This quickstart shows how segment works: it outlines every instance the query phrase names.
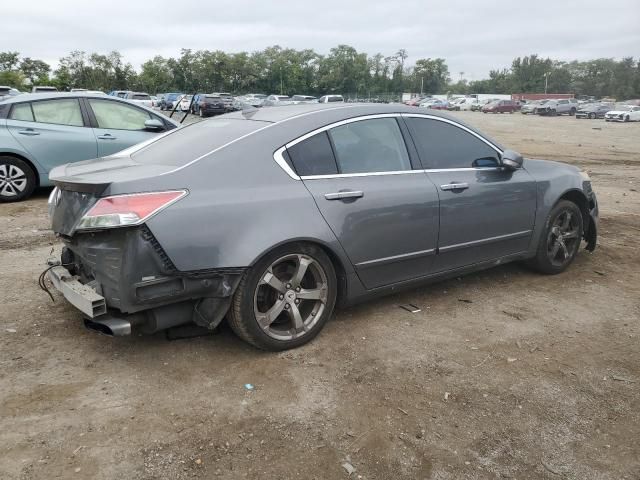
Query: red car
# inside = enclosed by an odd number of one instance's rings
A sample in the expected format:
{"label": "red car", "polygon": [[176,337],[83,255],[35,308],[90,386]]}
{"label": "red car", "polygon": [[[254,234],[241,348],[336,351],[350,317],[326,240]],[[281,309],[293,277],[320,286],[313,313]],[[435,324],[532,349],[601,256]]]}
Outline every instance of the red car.
{"label": "red car", "polygon": [[511,100],[499,100],[487,104],[482,107],[482,113],[503,113],[507,112],[512,113],[516,111],[520,110],[521,106],[518,102]]}

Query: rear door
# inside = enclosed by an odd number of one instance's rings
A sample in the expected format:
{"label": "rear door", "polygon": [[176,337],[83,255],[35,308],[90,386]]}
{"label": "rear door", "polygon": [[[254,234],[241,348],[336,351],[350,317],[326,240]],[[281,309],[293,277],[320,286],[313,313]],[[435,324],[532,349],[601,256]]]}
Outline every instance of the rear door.
{"label": "rear door", "polygon": [[99,157],[111,155],[157,135],[157,131],[146,129],[145,122],[150,119],[156,118],[162,121],[160,117],[155,116],[141,108],[115,100],[87,98],[86,101],[90,118],[94,126],[93,131],[94,137],[97,142]]}
{"label": "rear door", "polygon": [[430,271],[436,246],[438,230],[438,193],[420,168],[413,169],[398,119],[393,116],[376,116],[350,120],[288,145],[288,152],[298,173],[313,196],[320,211],[342,245],[366,288],[370,289],[427,275]]}
{"label": "rear door", "polygon": [[97,157],[97,146],[95,137],[84,116],[78,98],[62,98],[57,99],[18,103],[13,105],[6,122],[8,130],[16,140],[47,172],[59,165]]}
{"label": "rear door", "polygon": [[427,174],[438,189],[440,200],[440,230],[437,255],[433,266],[434,272],[440,272],[527,251],[532,234],[536,209],[536,182],[525,169],[507,170],[500,166],[500,151],[489,142],[463,126],[446,119],[408,114],[406,121]]}

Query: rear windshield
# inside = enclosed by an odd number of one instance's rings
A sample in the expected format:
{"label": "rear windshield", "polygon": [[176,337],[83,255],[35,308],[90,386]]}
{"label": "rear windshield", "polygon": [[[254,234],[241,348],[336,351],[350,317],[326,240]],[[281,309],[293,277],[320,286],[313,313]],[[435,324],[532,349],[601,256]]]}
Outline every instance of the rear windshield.
{"label": "rear windshield", "polygon": [[221,98],[217,96],[213,96],[207,95],[203,98],[209,99],[207,100],[212,100],[221,101]]}
{"label": "rear windshield", "polygon": [[139,100],[150,100],[150,96],[146,94],[135,94],[131,97],[134,99]]}
{"label": "rear windshield", "polygon": [[132,159],[143,164],[155,164],[175,166],[182,166],[242,136],[269,125],[267,122],[235,119],[215,119],[196,123],[179,129],[159,139],[148,146],[132,154]]}

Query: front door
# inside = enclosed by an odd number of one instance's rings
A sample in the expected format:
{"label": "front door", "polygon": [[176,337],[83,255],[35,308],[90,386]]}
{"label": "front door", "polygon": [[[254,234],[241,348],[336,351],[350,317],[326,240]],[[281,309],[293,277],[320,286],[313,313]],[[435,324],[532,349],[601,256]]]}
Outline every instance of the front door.
{"label": "front door", "polygon": [[454,123],[433,118],[409,117],[407,123],[429,177],[436,186],[440,197],[440,233],[438,243],[438,250],[433,267],[434,273],[475,264],[527,251],[532,234],[536,209],[536,182],[525,169],[507,170],[500,166],[500,155],[498,150],[473,132]]}
{"label": "front door", "polygon": [[115,100],[89,98],[87,102],[90,113],[95,119],[96,126],[93,130],[98,147],[98,156],[102,157],[113,154],[147,140],[156,135],[157,131],[146,130],[145,122],[154,117],[144,109]]}
{"label": "front door", "polygon": [[298,173],[313,196],[320,211],[349,257],[359,277],[367,289],[379,287],[427,275],[430,271],[436,248],[438,228],[438,194],[434,186],[420,169],[413,170],[397,119],[393,117],[357,120],[329,129],[287,148]]}
{"label": "front door", "polygon": [[18,103],[13,105],[6,122],[9,132],[47,173],[53,168],[62,164],[95,158],[97,154],[96,140],[90,127],[85,127],[78,99],[66,98],[37,101]]}

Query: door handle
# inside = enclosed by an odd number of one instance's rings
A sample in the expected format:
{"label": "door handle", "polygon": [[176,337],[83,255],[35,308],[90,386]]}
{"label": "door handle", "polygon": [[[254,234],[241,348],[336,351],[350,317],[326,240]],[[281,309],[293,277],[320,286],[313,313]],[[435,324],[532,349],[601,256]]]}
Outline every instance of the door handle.
{"label": "door handle", "polygon": [[32,129],[27,129],[23,130],[19,130],[18,133],[22,135],[31,136],[41,135],[40,134],[40,132],[38,132]]}
{"label": "door handle", "polygon": [[469,184],[467,183],[453,183],[449,184],[445,184],[440,186],[440,187],[443,191],[460,190],[464,190],[469,188]]}
{"label": "door handle", "polygon": [[361,191],[339,191],[341,192],[329,193],[324,195],[325,199],[330,200],[339,200],[353,198],[361,198],[365,194]]}
{"label": "door handle", "polygon": [[117,137],[110,135],[112,134],[104,134],[97,137],[98,139],[109,140],[115,140],[116,138]]}

